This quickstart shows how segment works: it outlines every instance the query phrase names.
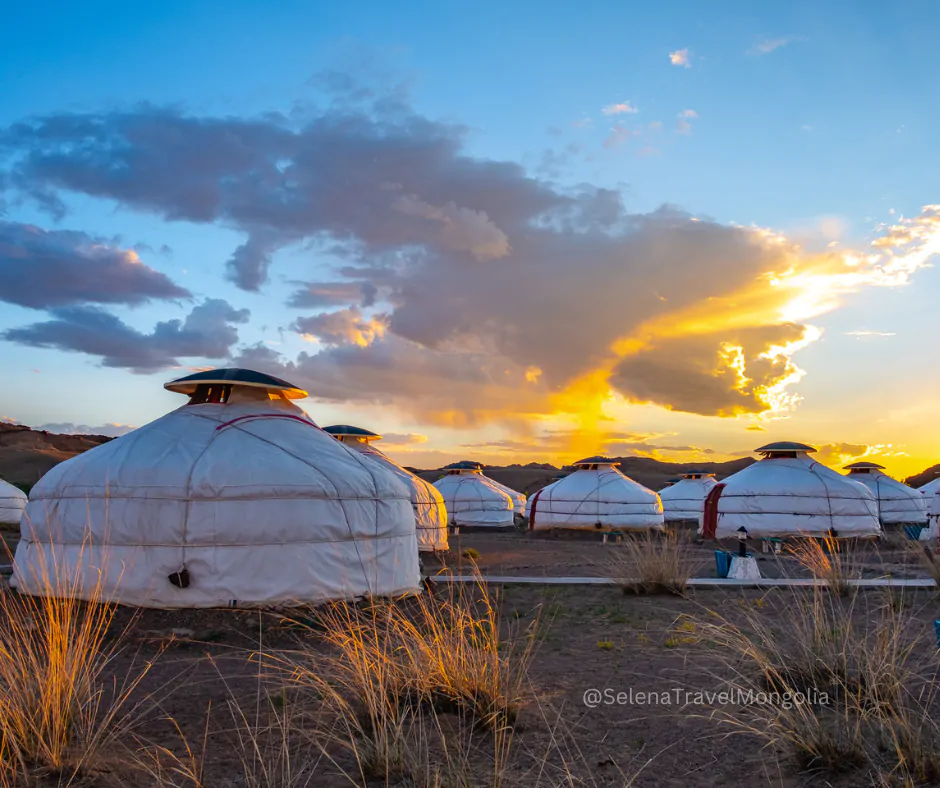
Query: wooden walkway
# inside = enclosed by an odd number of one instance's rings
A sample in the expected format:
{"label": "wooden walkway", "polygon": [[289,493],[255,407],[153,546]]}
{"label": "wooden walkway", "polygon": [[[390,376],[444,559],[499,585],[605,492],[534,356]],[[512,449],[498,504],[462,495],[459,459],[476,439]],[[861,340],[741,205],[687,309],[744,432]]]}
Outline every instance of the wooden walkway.
{"label": "wooden walkway", "polygon": [[[505,576],[494,575],[474,576],[440,574],[427,577],[429,581],[442,584],[455,583],[517,584],[536,585],[618,585],[617,580],[601,577],[557,577]],[[742,580],[722,578],[691,578],[688,583],[689,587],[702,588],[758,588],[781,587],[825,587],[826,581],[810,578],[763,578],[756,580]],[[892,587],[897,588],[932,588],[937,586],[931,578],[902,579],[898,578],[849,579],[848,584],[862,588]]]}

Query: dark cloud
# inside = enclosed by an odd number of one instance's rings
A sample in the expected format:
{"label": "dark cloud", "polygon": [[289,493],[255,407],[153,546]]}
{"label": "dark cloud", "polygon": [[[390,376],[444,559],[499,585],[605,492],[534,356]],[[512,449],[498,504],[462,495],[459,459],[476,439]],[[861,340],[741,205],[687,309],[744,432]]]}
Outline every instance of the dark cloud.
{"label": "dark cloud", "polygon": [[0,335],[5,340],[28,346],[78,352],[100,357],[102,366],[126,368],[142,373],[180,365],[176,357],[226,358],[239,337],[233,323],[246,323],[249,316],[248,310],[236,310],[223,300],[209,299],[195,307],[184,320],[175,319],[158,323],[151,334],[146,334],[133,329],[115,316],[97,307],[71,307],[51,310],[52,319],[23,327],[10,329]]}
{"label": "dark cloud", "polygon": [[81,232],[64,230],[48,231],[31,225],[0,221],[0,300],[26,307],[44,309],[94,303],[135,305],[154,299],[190,298],[190,292],[174,283],[166,276],[142,263],[136,251],[119,247]]}
{"label": "dark cloud", "polygon": [[424,119],[393,102],[390,106],[379,100],[364,112],[345,105],[323,114],[301,129],[293,129],[277,116],[252,121],[185,116],[173,110],[142,106],[131,112],[49,116],[12,126],[0,133],[0,146],[13,157],[11,182],[38,198],[69,191],[112,199],[125,206],[175,219],[203,222],[220,221],[242,229],[248,237],[229,260],[229,277],[244,289],[257,290],[265,280],[273,251],[294,241],[313,238],[356,239],[367,253],[418,245],[462,256],[487,258],[501,254],[507,240],[494,215],[514,226],[568,202],[564,196],[530,178],[515,164],[469,158],[461,153],[463,128]]}
{"label": "dark cloud", "polygon": [[365,309],[374,305],[378,291],[374,285],[368,282],[341,282],[307,282],[290,297],[289,306],[300,308],[320,308],[336,306],[357,304]]}
{"label": "dark cloud", "polygon": [[[301,308],[347,306],[341,311],[296,318],[292,329],[322,342],[321,350],[289,360],[258,346],[240,351],[235,360],[285,375],[321,399],[395,404],[432,423],[463,425],[503,419],[516,421],[563,407],[580,410],[585,404],[576,398],[558,399],[577,382],[591,376],[596,391],[610,385],[629,399],[710,415],[767,410],[763,393],[792,371],[785,356],[766,357],[768,346],[800,336],[801,327],[774,323],[785,290],[775,290],[761,313],[734,319],[730,294],[753,283],[768,291],[768,273],[794,268],[800,253],[756,231],[700,219],[669,205],[648,214],[628,214],[618,191],[581,185],[565,189],[532,176],[517,164],[474,157],[464,150],[464,128],[423,118],[408,107],[401,92],[377,93],[335,73],[321,78],[337,99],[300,128],[278,115],[250,120],[193,116],[145,105],[130,111],[41,117],[0,131],[0,154],[5,153],[11,187],[48,200],[64,192],[78,192],[172,219],[217,223],[240,230],[246,238],[228,260],[228,276],[245,290],[260,289],[279,250],[293,244],[326,251],[343,261],[335,282],[311,282],[292,296],[290,305]],[[687,342],[680,331],[649,339],[643,327],[722,299],[727,312],[711,331],[696,328]],[[56,342],[66,342],[58,320],[19,330],[35,340],[55,325]],[[637,350],[613,352],[619,341],[644,334]],[[155,364],[182,353],[151,344]],[[742,372],[728,344],[738,345],[747,368]],[[102,320],[100,313],[81,313],[78,325]],[[92,350],[112,363],[125,356]]]}
{"label": "dark cloud", "polygon": [[653,339],[647,348],[620,361],[610,377],[612,387],[631,401],[660,403],[672,409],[706,415],[727,416],[748,412],[757,413],[767,409],[765,390],[768,385],[784,376],[793,366],[784,355],[773,358],[762,357],[768,347],[797,341],[803,337],[804,328],[793,323],[742,330],[730,329],[711,334],[662,340]]}

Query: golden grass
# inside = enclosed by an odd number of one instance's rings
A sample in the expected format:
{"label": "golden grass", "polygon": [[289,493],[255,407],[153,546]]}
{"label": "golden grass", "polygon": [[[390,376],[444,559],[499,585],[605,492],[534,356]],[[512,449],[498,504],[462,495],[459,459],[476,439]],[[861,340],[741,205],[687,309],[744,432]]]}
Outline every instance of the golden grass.
{"label": "golden grass", "polygon": [[689,580],[702,562],[701,557],[696,555],[689,542],[679,538],[673,530],[662,534],[648,532],[642,536],[628,537],[618,544],[611,545],[607,565],[608,574],[626,593],[643,594],[684,594]]}
{"label": "golden grass", "polygon": [[791,545],[787,545],[786,552],[794,558],[817,579],[822,580],[831,591],[842,596],[849,594],[853,587],[851,581],[861,577],[861,566],[854,549],[850,544],[828,536],[822,539],[812,538],[798,539]]}
{"label": "golden grass", "polygon": [[[502,623],[498,606],[488,589],[482,584],[467,586],[452,584],[436,587],[434,593],[400,602],[337,603],[317,613],[317,631],[332,648],[327,654],[302,651],[278,662],[276,667],[288,673],[292,686],[319,702],[315,739],[326,760],[355,786],[375,781],[425,788],[500,788],[505,785],[570,786],[578,784],[568,764],[577,757],[577,747],[558,722],[548,724],[549,712],[541,707],[528,681],[528,669],[535,651],[538,618],[524,630],[514,631]],[[516,735],[517,719],[526,707],[552,731],[543,753],[530,753]]]}
{"label": "golden grass", "polygon": [[[581,758],[576,742],[554,713],[542,707],[527,674],[537,646],[538,616],[523,630],[502,622],[497,599],[485,586],[439,585],[435,593],[396,602],[337,603],[315,611],[314,643],[288,654],[248,651],[258,668],[254,705],[230,689],[218,715],[208,708],[201,742],[191,747],[178,723],[171,719],[181,745],[149,742],[139,735],[135,716],[160,711],[160,702],[141,688],[149,663],[116,683],[106,680],[126,632],[113,634],[116,606],[105,597],[100,577],[94,588],[80,588],[89,601],[79,601],[78,572],[66,573],[55,567],[43,581],[47,597],[0,594],[0,760],[0,788],[24,788],[40,777],[62,787],[104,780],[111,785],[142,778],[155,788],[214,788],[213,761],[221,749],[231,765],[225,779],[248,788],[307,788],[339,775],[356,787],[377,784],[432,788],[501,788],[519,784],[541,788],[581,785],[571,766]],[[529,708],[532,723],[548,731],[535,753],[517,735],[517,720]],[[98,774],[104,764],[112,774]],[[621,773],[623,786],[633,781]]]}
{"label": "golden grass", "polygon": [[855,770],[870,776],[874,783],[911,785],[940,778],[940,724],[936,721],[937,679],[936,649],[928,626],[913,613],[884,595],[854,595],[848,599],[816,589],[806,592],[794,589],[780,595],[771,610],[747,608],[737,621],[712,611],[698,625],[703,638],[714,645],[724,667],[716,677],[737,693],[760,697],[759,693],[769,693],[772,701],[747,707],[717,708],[714,716],[723,724],[759,737],[774,747],[789,751],[800,768],[830,774]]}
{"label": "golden grass", "polygon": [[122,682],[110,682],[105,679],[106,669],[122,648],[122,632],[112,639],[109,635],[117,607],[105,597],[100,579],[90,588],[82,586],[88,601],[77,600],[81,565],[71,575],[58,567],[48,572],[44,566],[39,581],[44,596],[27,596],[5,590],[0,597],[0,785],[15,785],[37,773],[57,775],[60,784],[72,784],[96,769],[103,751],[127,731],[137,710],[129,699],[150,668],[149,662],[131,670]]}

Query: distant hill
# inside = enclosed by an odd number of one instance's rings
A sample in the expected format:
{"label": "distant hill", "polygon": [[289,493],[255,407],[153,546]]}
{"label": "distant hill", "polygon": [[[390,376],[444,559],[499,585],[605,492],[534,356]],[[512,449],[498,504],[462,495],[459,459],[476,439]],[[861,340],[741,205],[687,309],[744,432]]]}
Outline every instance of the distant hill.
{"label": "distant hill", "polygon": [[[103,435],[80,435],[52,433],[44,430],[34,430],[26,426],[0,422],[0,478],[28,490],[44,474],[58,463],[114,439]],[[714,474],[720,480],[747,467],[756,460],[749,457],[723,462],[670,463],[643,457],[618,457],[621,470],[636,481],[653,490],[660,490],[668,480],[696,470]],[[572,466],[560,467],[547,463],[532,462],[527,464],[512,464],[505,466],[484,465],[484,473],[496,480],[527,495],[532,494],[557,478],[574,470]],[[918,487],[937,477],[940,470],[939,463],[905,480],[909,486]],[[426,480],[433,481],[443,475],[444,469],[427,470],[407,468]]]}
{"label": "distant hill", "polygon": [[25,426],[0,422],[0,478],[26,489],[35,484],[46,472],[59,463],[96,446],[109,442],[113,438],[97,435],[77,435],[52,433],[42,430],[33,430]]}
{"label": "distant hill", "polygon": [[929,482],[935,480],[940,472],[940,464],[930,467],[922,472],[904,480],[904,483],[914,488],[918,488]]}
{"label": "distant hill", "polygon": [[[693,471],[702,471],[715,474],[717,479],[722,479],[747,467],[756,460],[748,457],[726,462],[669,463],[642,457],[620,457],[620,470],[642,485],[654,490],[659,490],[671,479]],[[483,472],[495,480],[527,495],[531,495],[552,481],[559,475],[564,475],[574,470],[572,466],[561,468],[545,463],[530,463],[526,465],[492,466],[484,465]],[[429,481],[436,481],[446,469],[442,469],[417,471],[418,475]]]}

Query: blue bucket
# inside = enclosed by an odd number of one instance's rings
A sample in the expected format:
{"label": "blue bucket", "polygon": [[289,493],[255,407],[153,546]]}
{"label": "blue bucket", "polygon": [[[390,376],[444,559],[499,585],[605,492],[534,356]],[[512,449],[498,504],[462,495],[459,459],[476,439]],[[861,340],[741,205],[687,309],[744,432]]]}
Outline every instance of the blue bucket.
{"label": "blue bucket", "polygon": [[714,550],[716,565],[717,576],[720,578],[726,578],[730,569],[731,555],[729,552],[722,550]]}
{"label": "blue bucket", "polygon": [[905,533],[911,541],[919,541],[920,535],[925,526],[917,525],[906,525],[904,528]]}

